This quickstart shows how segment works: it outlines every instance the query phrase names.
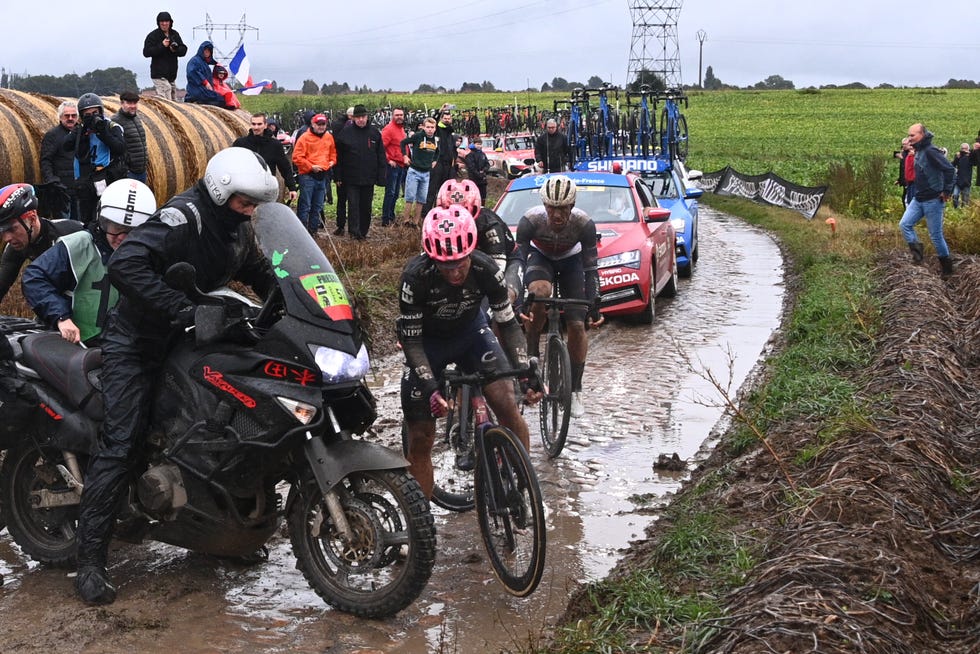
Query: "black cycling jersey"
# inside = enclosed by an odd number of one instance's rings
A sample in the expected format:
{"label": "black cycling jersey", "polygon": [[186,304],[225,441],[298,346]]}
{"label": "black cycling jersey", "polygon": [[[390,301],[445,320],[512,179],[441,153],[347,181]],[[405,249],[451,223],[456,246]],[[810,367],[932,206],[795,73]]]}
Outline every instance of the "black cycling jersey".
{"label": "black cycling jersey", "polygon": [[400,316],[398,320],[398,335],[404,351],[407,366],[421,379],[431,383],[431,390],[435,390],[434,376],[423,347],[423,339],[450,338],[475,320],[484,297],[488,298],[494,321],[500,325],[505,349],[511,361],[519,365],[526,363],[526,344],[508,298],[503,273],[492,259],[476,249],[470,256],[471,264],[469,274],[462,285],[454,286],[448,283],[428,255],[422,254],[410,260],[403,271],[400,287]]}
{"label": "black cycling jersey", "polygon": [[599,279],[597,267],[597,240],[595,224],[585,212],[579,209],[573,208],[568,222],[560,229],[556,230],[549,226],[546,210],[543,205],[528,210],[518,223],[516,242],[526,260],[533,248],[549,259],[558,260],[573,256],[581,256],[584,281],[585,299],[593,301],[599,296]]}

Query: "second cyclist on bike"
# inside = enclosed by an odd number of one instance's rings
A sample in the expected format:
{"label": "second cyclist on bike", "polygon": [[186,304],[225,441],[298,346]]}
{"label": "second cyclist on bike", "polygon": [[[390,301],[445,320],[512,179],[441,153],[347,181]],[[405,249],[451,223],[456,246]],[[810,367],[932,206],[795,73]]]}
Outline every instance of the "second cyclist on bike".
{"label": "second cyclist on bike", "polygon": [[[596,226],[585,211],[574,208],[577,192],[575,182],[566,175],[553,175],[546,180],[540,192],[543,206],[531,208],[519,221],[516,237],[517,244],[525,258],[524,284],[529,292],[537,297],[550,297],[557,282],[560,297],[590,300],[592,308],[569,306],[564,311],[572,376],[571,416],[578,418],[585,414],[581,398],[582,381],[588,348],[585,326],[599,326],[605,321],[599,310],[600,302]],[[542,304],[535,303],[530,309],[530,317],[524,315],[529,356],[538,356],[540,336],[547,316]]]}
{"label": "second cyclist on bike", "polygon": [[[403,271],[400,287],[400,316],[398,320],[398,335],[406,360],[406,368],[401,381],[401,401],[407,429],[409,470],[430,498],[434,482],[431,455],[435,434],[435,417],[446,415],[448,403],[441,393],[439,376],[451,362],[464,372],[508,369],[512,364],[527,365],[526,345],[510,301],[502,272],[490,257],[476,249],[478,234],[473,216],[459,204],[445,208],[436,207],[427,214],[422,227],[423,253],[411,259]],[[529,448],[529,430],[518,409],[510,382],[499,379],[482,389],[499,422],[519,437],[525,448]],[[506,354],[488,326],[486,316],[480,309],[484,297],[488,298],[494,321],[500,326]],[[534,402],[540,395],[529,390],[525,398]]]}

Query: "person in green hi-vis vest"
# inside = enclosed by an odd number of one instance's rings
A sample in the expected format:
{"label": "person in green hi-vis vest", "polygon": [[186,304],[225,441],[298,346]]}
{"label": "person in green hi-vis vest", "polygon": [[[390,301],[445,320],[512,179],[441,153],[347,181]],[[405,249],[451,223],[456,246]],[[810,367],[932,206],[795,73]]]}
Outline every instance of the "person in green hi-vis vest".
{"label": "person in green hi-vis vest", "polygon": [[118,300],[118,293],[109,283],[106,267],[110,256],[132,229],[146,221],[157,210],[153,192],[144,183],[131,179],[121,179],[108,186],[100,198],[97,211],[98,220],[93,223],[90,229],[63,236],[48,250],[32,262],[24,271],[22,278],[23,295],[42,322],[58,329],[63,338],[73,343],[93,344],[98,340],[108,311]]}

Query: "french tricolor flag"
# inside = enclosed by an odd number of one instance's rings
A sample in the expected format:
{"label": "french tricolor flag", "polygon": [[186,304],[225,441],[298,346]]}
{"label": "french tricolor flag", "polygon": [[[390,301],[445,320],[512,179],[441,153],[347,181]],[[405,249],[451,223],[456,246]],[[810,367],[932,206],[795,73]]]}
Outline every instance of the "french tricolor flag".
{"label": "french tricolor flag", "polygon": [[258,82],[254,82],[250,74],[250,63],[244,49],[244,43],[238,49],[228,65],[228,69],[235,78],[243,87],[240,92],[246,95],[259,95],[263,89],[271,85],[271,80],[262,80]]}

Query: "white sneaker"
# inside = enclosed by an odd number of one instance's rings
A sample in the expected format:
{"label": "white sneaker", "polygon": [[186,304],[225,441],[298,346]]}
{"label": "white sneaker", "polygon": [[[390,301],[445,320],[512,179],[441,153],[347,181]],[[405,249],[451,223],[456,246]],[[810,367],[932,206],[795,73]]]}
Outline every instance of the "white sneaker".
{"label": "white sneaker", "polygon": [[581,400],[581,392],[573,392],[570,408],[570,413],[571,417],[578,418],[582,417],[585,413],[585,408]]}

